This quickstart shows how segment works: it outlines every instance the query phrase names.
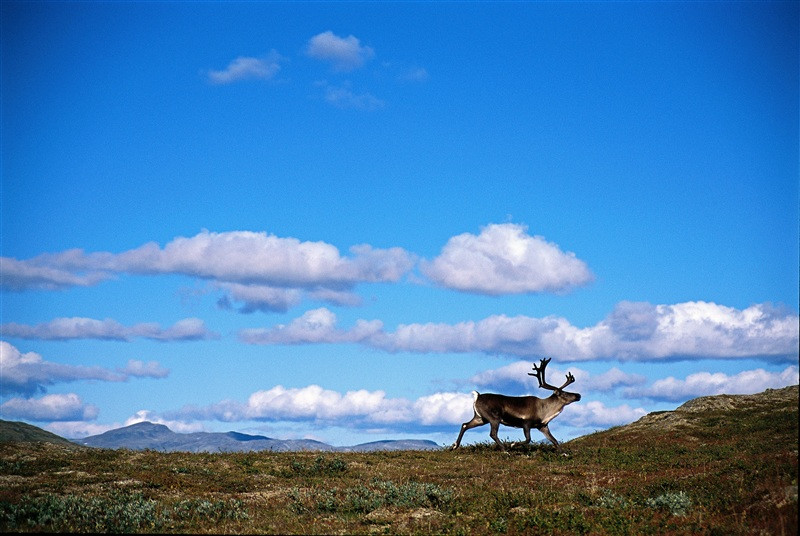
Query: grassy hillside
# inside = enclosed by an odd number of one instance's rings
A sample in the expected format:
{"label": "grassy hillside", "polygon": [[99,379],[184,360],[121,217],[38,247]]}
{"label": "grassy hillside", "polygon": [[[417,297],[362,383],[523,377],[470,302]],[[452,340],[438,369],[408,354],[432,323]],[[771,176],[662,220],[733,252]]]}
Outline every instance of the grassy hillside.
{"label": "grassy hillside", "polygon": [[552,448],[541,445],[499,453],[487,443],[454,451],[412,451],[365,453],[271,453],[190,454],[72,448],[50,443],[5,443],[0,446],[0,530],[23,531],[321,533],[405,534],[410,533],[499,534],[797,534],[798,392],[797,386],[747,397],[718,397],[698,399],[674,411],[651,415],[634,424],[579,438],[565,445],[571,457],[558,456]]}
{"label": "grassy hillside", "polygon": [[0,420],[0,443],[7,442],[47,442],[65,445],[74,445],[73,443],[59,436],[23,422]]}

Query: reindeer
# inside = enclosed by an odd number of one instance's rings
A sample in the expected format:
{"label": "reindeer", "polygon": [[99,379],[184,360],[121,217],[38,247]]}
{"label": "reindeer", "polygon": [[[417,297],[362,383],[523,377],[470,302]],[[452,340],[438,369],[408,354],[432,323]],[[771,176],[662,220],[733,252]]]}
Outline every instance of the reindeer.
{"label": "reindeer", "polygon": [[542,359],[539,366],[533,365],[534,373],[527,373],[538,378],[539,387],[554,391],[550,397],[543,399],[533,396],[514,397],[497,394],[472,392],[474,399],[474,417],[462,425],[457,439],[452,449],[457,449],[466,430],[490,423],[490,436],[501,450],[505,450],[497,435],[500,424],[523,429],[525,441],[521,443],[513,443],[512,447],[518,444],[527,444],[531,442],[530,431],[532,427],[538,429],[551,441],[558,451],[562,452],[561,446],[551,434],[547,424],[562,412],[564,406],[582,399],[580,394],[562,391],[564,388],[576,380],[570,372],[566,374],[566,382],[560,387],[555,387],[545,382],[545,368],[551,359]]}

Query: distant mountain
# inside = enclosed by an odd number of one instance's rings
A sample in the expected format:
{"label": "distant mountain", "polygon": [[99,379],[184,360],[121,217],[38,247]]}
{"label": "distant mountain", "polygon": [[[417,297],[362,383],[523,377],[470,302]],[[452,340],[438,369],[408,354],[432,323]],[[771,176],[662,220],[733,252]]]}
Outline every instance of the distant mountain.
{"label": "distant mountain", "polygon": [[44,442],[70,446],[77,446],[76,444],[57,435],[27,423],[11,421],[0,420],[0,443],[5,442]]}
{"label": "distant mountain", "polygon": [[218,433],[199,432],[193,433],[175,433],[166,426],[147,422],[142,422],[75,441],[81,445],[102,448],[126,448],[134,450],[148,449],[169,452],[245,452],[266,450],[275,451],[327,451],[362,452],[380,450],[426,450],[440,448],[433,441],[418,440],[381,441],[346,447],[334,447],[325,443],[313,440],[283,440],[236,432]]}

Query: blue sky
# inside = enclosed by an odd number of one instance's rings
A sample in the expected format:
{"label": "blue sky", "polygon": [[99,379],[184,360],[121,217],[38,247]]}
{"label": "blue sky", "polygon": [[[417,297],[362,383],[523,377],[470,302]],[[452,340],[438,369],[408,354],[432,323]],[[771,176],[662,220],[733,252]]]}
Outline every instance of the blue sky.
{"label": "blue sky", "polygon": [[[3,2],[2,8],[2,289],[0,417],[29,422],[68,437],[80,437],[143,420],[166,423],[177,431],[242,431],[282,438],[312,437],[338,445],[412,436],[449,444],[471,414],[471,390],[545,396],[527,373],[540,358],[553,357],[548,375],[555,384],[570,370],[583,400],[568,407],[550,428],[559,440],[625,423],[705,394],[756,392],[798,383],[798,6],[797,2],[287,3]],[[467,432],[466,442],[487,440],[488,428]],[[500,437],[521,438],[520,430],[502,429]]]}

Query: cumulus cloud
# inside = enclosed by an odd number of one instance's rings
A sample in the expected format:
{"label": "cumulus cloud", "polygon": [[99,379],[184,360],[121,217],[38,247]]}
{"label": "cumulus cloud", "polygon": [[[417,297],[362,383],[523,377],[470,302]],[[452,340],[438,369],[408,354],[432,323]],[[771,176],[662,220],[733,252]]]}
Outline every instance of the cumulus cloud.
{"label": "cumulus cloud", "polygon": [[218,287],[227,292],[218,302],[219,306],[226,309],[231,307],[231,300],[245,303],[239,310],[243,313],[252,313],[256,311],[269,312],[284,312],[300,303],[302,298],[302,293],[300,289],[293,289],[281,288],[263,285],[247,285],[235,283],[221,283]]}
{"label": "cumulus cloud", "polygon": [[[63,274],[97,273],[102,274],[127,273],[144,275],[177,274],[229,283],[287,288],[343,290],[365,282],[395,282],[411,270],[415,261],[415,257],[401,248],[375,249],[368,245],[352,246],[350,256],[342,256],[337,248],[324,242],[303,242],[294,238],[282,238],[262,232],[237,231],[220,233],[204,231],[193,237],[177,237],[162,248],[153,242],[119,254],[105,252],[87,253],[80,250],[71,250],[54,254],[44,254],[28,260],[4,262],[0,268],[12,272],[10,281],[1,273],[4,286],[18,290],[29,288],[47,288],[48,284],[58,288],[68,286]],[[44,279],[50,271],[57,272],[57,277],[51,281]]]}
{"label": "cumulus cloud", "polygon": [[[239,333],[241,341],[254,344],[288,344],[354,342],[391,352],[504,354],[534,359],[547,356],[566,361],[613,359],[632,361],[674,360],[697,358],[733,359],[758,357],[778,361],[795,360],[798,356],[798,333],[800,317],[765,304],[753,305],[743,310],[705,302],[688,302],[674,305],[621,304],[605,319],[592,327],[578,328],[564,318],[493,315],[482,320],[454,324],[436,323],[399,325],[394,332],[385,331],[380,320],[359,320],[352,329],[337,328],[336,315],[324,308],[311,311],[289,324],[269,328],[244,330]],[[602,381],[613,382],[609,376]],[[637,378],[625,378],[633,383]]]}
{"label": "cumulus cloud", "polygon": [[76,421],[57,421],[41,426],[46,430],[65,438],[72,439],[82,438],[93,435],[98,435],[113,429],[121,427],[119,423],[104,424],[78,420]]}
{"label": "cumulus cloud", "polygon": [[6,341],[0,341],[0,391],[4,394],[17,393],[29,396],[45,390],[48,385],[84,380],[94,380],[114,382],[123,382],[132,377],[148,377],[159,378],[164,377],[170,372],[160,367],[156,362],[145,363],[135,360],[129,361],[125,369],[115,371],[97,366],[91,367],[67,365],[46,361],[38,354],[33,352],[23,353]]}
{"label": "cumulus cloud", "polygon": [[473,415],[473,397],[471,393],[443,392],[421,397],[414,402],[413,407],[414,420],[423,425],[439,425],[446,424],[459,425],[471,419]]}
{"label": "cumulus cloud", "polygon": [[225,310],[233,307],[233,302],[241,302],[242,304],[238,309],[241,313],[248,314],[258,311],[265,312],[285,312],[301,303],[305,297],[335,305],[344,306],[354,306],[361,305],[362,301],[358,295],[350,291],[322,288],[314,290],[308,290],[296,288],[284,288],[261,285],[247,285],[235,283],[220,283],[216,286],[226,293],[218,301],[218,305]]}
{"label": "cumulus cloud", "polygon": [[240,330],[239,337],[242,341],[252,344],[297,344],[320,343],[344,343],[363,342],[382,330],[382,323],[376,320],[372,321],[359,320],[354,327],[348,330],[341,330],[336,327],[337,320],[335,314],[326,308],[320,308],[308,311],[288,324],[280,324],[272,328],[259,329],[259,328]]}
{"label": "cumulus cloud", "polygon": [[203,321],[196,318],[183,319],[167,329],[163,329],[153,323],[143,323],[128,327],[112,319],[99,320],[79,317],[57,318],[48,322],[32,326],[18,323],[8,323],[0,325],[0,332],[3,336],[27,339],[51,340],[91,339],[129,341],[135,338],[144,338],[161,341],[180,341],[201,340],[217,337],[207,330]]}
{"label": "cumulus cloud", "polygon": [[7,257],[0,257],[0,283],[3,288],[14,291],[19,291],[31,289],[36,290],[59,290],[75,286],[93,286],[112,277],[109,273],[98,271],[84,272],[38,264],[35,259],[30,261],[22,261]]}
{"label": "cumulus cloud", "polygon": [[334,70],[342,72],[348,72],[359,68],[375,55],[374,50],[368,46],[362,45],[359,39],[352,35],[345,37],[339,37],[331,31],[326,31],[312,37],[308,42],[305,53],[310,57],[330,63]]}
{"label": "cumulus cloud", "polygon": [[621,387],[627,387],[645,384],[647,379],[644,375],[626,373],[615,367],[601,374],[587,378],[587,389],[599,392],[609,392]]}
{"label": "cumulus cloud", "polygon": [[238,57],[229,63],[225,69],[221,70],[212,70],[208,72],[208,79],[211,83],[221,85],[228,84],[239,81],[251,79],[261,79],[265,80],[273,78],[281,68],[280,62],[284,59],[273,49],[269,54],[264,57],[259,58],[255,57]]}
{"label": "cumulus cloud", "polygon": [[299,388],[286,388],[279,385],[270,389],[253,392],[245,403],[227,400],[204,407],[188,406],[176,412],[171,413],[166,416],[181,420],[199,419],[214,419],[226,422],[247,420],[296,421],[338,421],[344,418],[353,424],[353,419],[375,423],[406,422],[412,420],[411,405],[406,399],[388,399],[384,391],[369,391],[365,390],[349,391],[344,394],[315,385]]}
{"label": "cumulus cloud", "polygon": [[656,380],[652,385],[642,388],[631,388],[625,392],[629,397],[644,397],[658,400],[673,401],[682,401],[701,396],[724,394],[753,394],[761,392],[769,388],[779,388],[798,384],[800,380],[797,366],[790,366],[779,372],[770,372],[763,369],[747,370],[731,376],[721,372],[700,372],[688,375],[685,379],[677,379],[672,377]]}
{"label": "cumulus cloud", "polygon": [[572,404],[565,407],[559,422],[579,428],[592,427],[604,428],[628,424],[637,420],[649,412],[640,407],[634,408],[626,404],[610,407],[599,401],[581,401],[580,403]]}
{"label": "cumulus cloud", "polygon": [[556,245],[539,236],[528,236],[526,226],[510,224],[493,224],[483,228],[480,235],[466,233],[450,238],[437,258],[422,264],[422,272],[435,283],[441,286],[462,291],[492,295],[562,291],[589,283],[593,277],[586,264],[571,253],[565,253]]}
{"label": "cumulus cloud", "polygon": [[0,414],[5,418],[23,419],[37,421],[59,421],[94,420],[100,412],[96,406],[84,404],[77,394],[71,393],[67,394],[56,394],[46,395],[37,399],[13,398],[0,405]]}
{"label": "cumulus cloud", "polygon": [[[254,392],[245,403],[228,400],[202,407],[189,407],[157,417],[149,414],[147,419],[156,422],[175,422],[190,423],[197,419],[230,422],[255,420],[266,421],[311,422],[322,424],[344,424],[348,426],[369,428],[379,426],[385,430],[397,429],[452,428],[457,431],[459,425],[470,420],[473,415],[473,398],[470,392],[439,392],[419,397],[415,400],[387,397],[386,392],[361,390],[342,393],[314,385],[297,388],[286,388],[280,385],[267,390]],[[625,405],[609,407],[598,401],[568,405],[559,421],[566,426],[583,427],[607,427],[631,422],[646,414],[646,410]]]}
{"label": "cumulus cloud", "polygon": [[[567,389],[582,392],[609,392],[619,388],[644,384],[647,380],[642,375],[626,373],[615,367],[600,374],[594,375],[582,369],[573,367],[561,368],[554,362],[546,368],[546,379],[549,384],[559,386],[565,381],[567,372],[571,373],[576,380],[573,387]],[[488,388],[504,392],[508,391],[515,395],[524,392],[536,392],[539,388],[538,381],[535,376],[528,375],[533,371],[532,366],[536,361],[518,361],[496,369],[487,370],[475,375],[469,379],[469,383],[480,388]]]}
{"label": "cumulus cloud", "polygon": [[204,431],[204,426],[200,423],[189,423],[178,420],[166,420],[149,410],[139,410],[132,416],[127,419],[123,426],[128,426],[142,422],[151,422],[155,424],[161,424],[166,426],[176,433],[191,433]]}

